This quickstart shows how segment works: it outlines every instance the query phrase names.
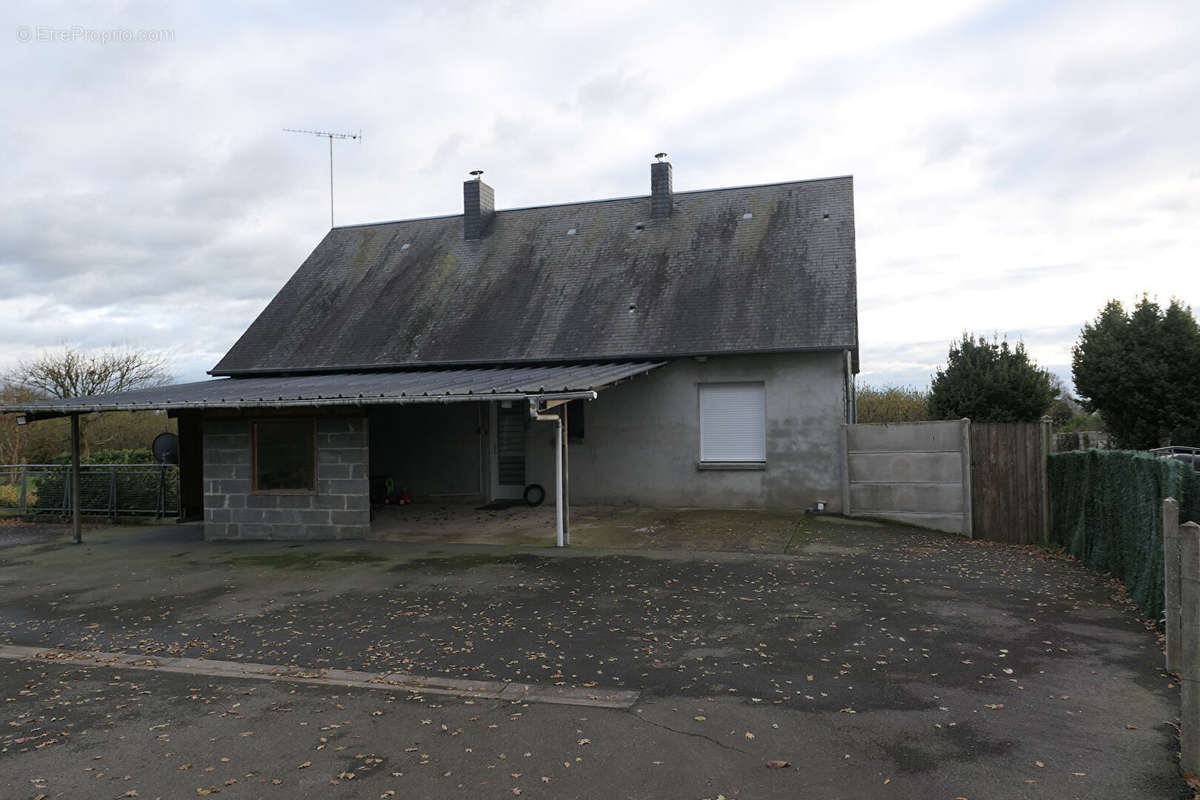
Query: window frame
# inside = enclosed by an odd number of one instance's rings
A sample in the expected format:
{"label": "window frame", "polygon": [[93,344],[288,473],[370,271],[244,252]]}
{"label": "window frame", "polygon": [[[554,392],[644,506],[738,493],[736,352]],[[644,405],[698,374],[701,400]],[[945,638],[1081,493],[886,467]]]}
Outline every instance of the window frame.
{"label": "window frame", "polygon": [[[278,495],[311,496],[318,494],[318,435],[316,418],[301,417],[297,418],[288,417],[284,418],[252,418],[250,428],[250,495]],[[280,422],[301,423],[308,422],[312,432],[312,487],[308,489],[261,489],[258,485],[259,474],[258,459],[259,425],[263,423],[282,423]]]}
{"label": "window frame", "polygon": [[[697,470],[765,470],[767,463],[767,443],[766,438],[767,416],[767,401],[766,382],[762,380],[736,380],[732,381],[716,381],[696,382],[697,412]],[[717,460],[704,458],[704,445],[705,431],[702,395],[706,387],[739,386],[755,387],[761,392],[762,410],[761,444],[762,460]]]}

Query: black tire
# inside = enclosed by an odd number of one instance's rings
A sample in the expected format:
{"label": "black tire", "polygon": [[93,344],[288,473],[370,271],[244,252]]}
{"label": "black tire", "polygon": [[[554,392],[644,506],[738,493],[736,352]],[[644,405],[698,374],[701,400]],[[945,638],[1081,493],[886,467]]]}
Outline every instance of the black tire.
{"label": "black tire", "polygon": [[528,506],[533,507],[539,506],[544,502],[546,495],[545,489],[540,484],[531,484],[526,486],[523,495],[525,501]]}

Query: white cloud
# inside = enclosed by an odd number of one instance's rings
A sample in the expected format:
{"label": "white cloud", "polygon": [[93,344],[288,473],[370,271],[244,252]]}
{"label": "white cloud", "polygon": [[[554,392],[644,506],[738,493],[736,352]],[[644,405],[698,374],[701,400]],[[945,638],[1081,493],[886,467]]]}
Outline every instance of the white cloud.
{"label": "white cloud", "polygon": [[[712,2],[667,3],[431,2],[346,7],[219,3],[173,8],[141,3],[9,4],[0,13],[0,84],[9,112],[0,122],[8,156],[0,178],[0,274],[5,278],[0,325],[12,360],[64,342],[98,346],[126,342],[167,350],[182,378],[198,378],[231,344],[324,234],[328,221],[327,142],[281,131],[284,126],[366,132],[364,142],[335,144],[337,221],[356,222],[456,212],[466,171],[485,168],[502,207],[645,193],[650,153],[669,150],[680,190],[850,173],[855,174],[863,378],[922,383],[963,329],[1025,338],[1037,359],[1062,369],[1077,328],[1110,297],[1130,300],[1143,291],[1200,305],[1195,253],[1200,249],[1200,142],[1200,8],[1188,0],[1143,5],[1103,1],[1055,3],[935,2],[758,3],[753,8]],[[174,41],[137,44],[16,42],[18,26],[171,29]]]}

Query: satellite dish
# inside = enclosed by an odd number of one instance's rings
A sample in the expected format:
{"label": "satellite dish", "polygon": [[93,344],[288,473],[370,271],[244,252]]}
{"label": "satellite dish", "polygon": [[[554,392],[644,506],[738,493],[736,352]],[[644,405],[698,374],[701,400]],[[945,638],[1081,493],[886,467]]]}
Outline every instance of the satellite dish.
{"label": "satellite dish", "polygon": [[157,435],[152,444],[151,450],[156,463],[163,464],[179,464],[179,440],[177,434],[165,432]]}

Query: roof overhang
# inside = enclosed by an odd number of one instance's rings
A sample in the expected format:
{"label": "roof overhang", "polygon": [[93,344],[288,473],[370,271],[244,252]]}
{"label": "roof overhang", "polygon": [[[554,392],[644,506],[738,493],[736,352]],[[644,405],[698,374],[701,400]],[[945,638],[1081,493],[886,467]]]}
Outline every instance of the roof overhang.
{"label": "roof overhang", "polygon": [[193,410],[392,405],[513,400],[531,400],[551,404],[576,399],[594,399],[598,391],[665,365],[666,361],[616,362],[612,363],[460,369],[435,369],[363,373],[330,373],[314,375],[225,378],[87,397],[43,400],[1,407],[0,412],[19,413],[28,421],[85,413],[121,411],[184,411]]}

